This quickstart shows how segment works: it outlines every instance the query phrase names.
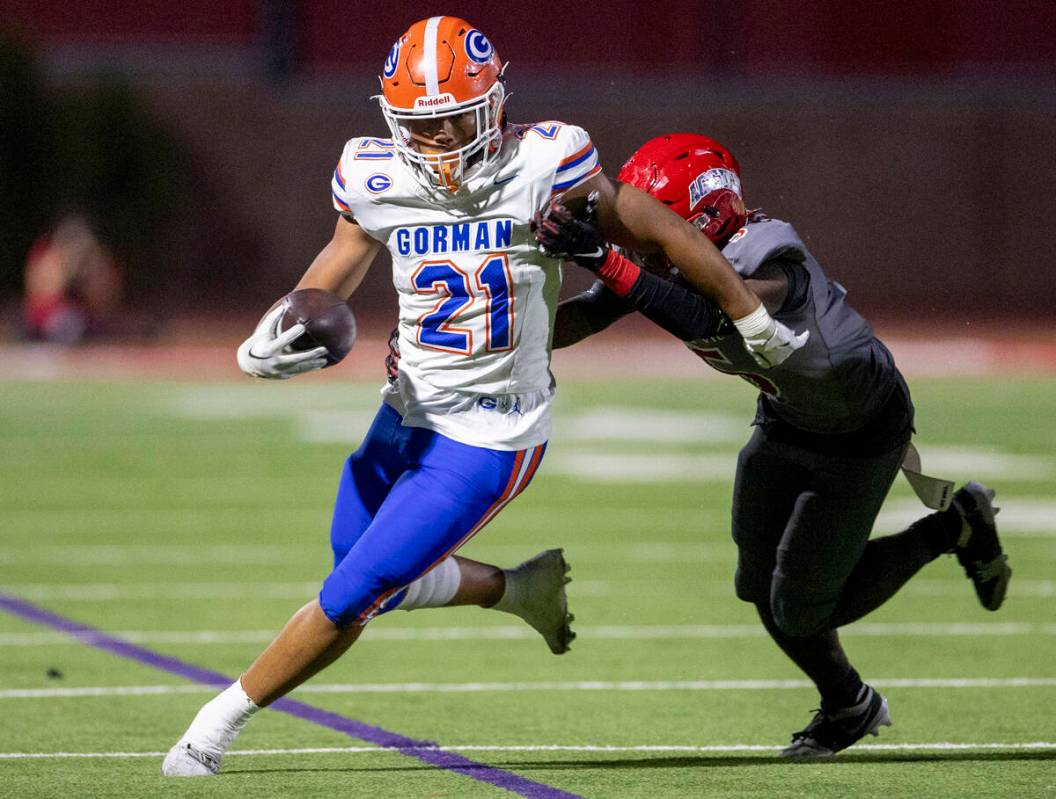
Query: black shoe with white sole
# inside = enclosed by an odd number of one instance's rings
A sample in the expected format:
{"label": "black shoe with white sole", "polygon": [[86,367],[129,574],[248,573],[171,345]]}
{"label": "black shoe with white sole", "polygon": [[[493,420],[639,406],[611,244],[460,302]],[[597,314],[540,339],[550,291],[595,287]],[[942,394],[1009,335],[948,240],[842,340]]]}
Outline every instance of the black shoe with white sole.
{"label": "black shoe with white sole", "polygon": [[1012,572],[1001,546],[997,531],[995,517],[998,509],[993,506],[994,490],[978,482],[969,482],[955,493],[952,503],[962,518],[963,531],[953,551],[967,575],[972,581],[979,600],[983,607],[991,611],[997,610],[1004,600]]}
{"label": "black shoe with white sole", "polygon": [[812,760],[827,759],[857,742],[867,735],[877,736],[880,726],[891,726],[887,700],[867,684],[864,688],[866,693],[862,700],[853,706],[833,711],[818,710],[814,718],[806,728],[793,734],[792,743],[781,752],[781,756],[789,759]]}

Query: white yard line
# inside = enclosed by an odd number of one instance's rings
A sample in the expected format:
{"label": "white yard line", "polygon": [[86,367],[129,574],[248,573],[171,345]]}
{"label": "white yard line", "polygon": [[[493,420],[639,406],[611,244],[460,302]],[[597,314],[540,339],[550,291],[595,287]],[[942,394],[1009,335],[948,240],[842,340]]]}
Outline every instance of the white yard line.
{"label": "white yard line", "polygon": [[[323,573],[329,566],[329,551],[324,551],[322,541],[318,548],[291,545],[233,546],[222,545],[204,546],[128,544],[122,545],[72,544],[55,546],[5,541],[3,556],[4,565],[58,564],[66,573],[78,568],[96,574],[99,567],[146,566],[189,567],[223,565],[283,567],[288,570],[293,563]],[[572,563],[617,564],[648,562],[674,564],[689,567],[707,563],[728,565],[733,563],[736,554],[732,542],[710,540],[695,542],[651,542],[626,545],[567,544],[566,553]],[[1051,514],[1041,510],[1020,528],[1010,524],[999,527],[1003,539],[1029,539],[1040,546],[1031,550],[1030,557],[1036,561],[1056,561],[1056,506]],[[479,559],[500,561],[532,555],[532,547],[492,544],[482,541],[468,546],[462,554]],[[924,515],[923,507],[916,507],[910,512],[883,512],[877,522],[878,535],[898,532]],[[712,534],[725,528],[701,518],[699,528]],[[0,584],[0,591],[17,592],[16,584]],[[998,517],[1001,526],[1006,513]],[[554,539],[555,546],[564,543]]]}
{"label": "white yard line", "polygon": [[82,566],[93,568],[100,565],[147,565],[192,566],[207,564],[270,565],[304,562],[315,562],[322,566],[328,561],[321,547],[316,557],[302,545],[210,545],[124,544],[95,544],[39,545],[29,542],[20,548],[15,546],[4,551],[5,564],[56,563],[68,568]]}
{"label": "white yard line", "polygon": [[[543,474],[611,482],[641,482],[677,480],[732,482],[736,456],[730,445],[740,446],[749,437],[750,414],[665,409],[629,406],[597,406],[586,409],[565,411],[556,415],[554,443]],[[299,403],[282,396],[239,388],[207,386],[190,388],[167,400],[167,412],[195,418],[267,417],[292,419],[298,439],[313,443],[339,443],[354,445],[361,441],[373,418],[373,403],[358,403],[367,410],[357,410],[355,403],[330,389],[304,394]],[[1056,473],[1056,462],[1047,454],[1008,453],[993,447],[971,447],[924,443],[920,449],[929,473],[948,475],[956,479],[1015,479],[1023,481],[1049,481]],[[652,452],[614,453],[608,446],[613,443],[650,445]],[[689,444],[708,451],[689,453],[671,447]],[[606,447],[591,447],[600,442]]]}
{"label": "white yard line", "polygon": [[[1007,496],[999,491],[995,503],[1001,509],[996,521],[1002,537],[1030,537],[1049,538],[1056,537],[1056,500],[1035,497]],[[895,532],[903,529],[923,515],[925,510],[917,501],[910,499],[898,499],[887,502],[877,520],[876,529],[885,532]],[[946,470],[936,467],[930,473],[947,476]],[[925,458],[926,468],[932,468]]]}
{"label": "white yard line", "polygon": [[[544,475],[622,483],[693,482],[732,483],[734,476],[737,452],[718,447],[696,445],[707,451],[687,452],[665,446],[663,441],[654,442],[649,451],[618,452],[609,447],[595,447],[589,442],[568,446],[562,444],[563,439],[555,434],[555,445],[546,460]],[[932,446],[921,447],[923,463],[930,474],[937,474],[959,481],[971,478],[989,481],[1002,480],[1049,483],[1056,474],[1056,461],[1046,455],[1008,453],[992,448]],[[918,504],[915,519],[923,515],[923,508]]]}
{"label": "white yard line", "polygon": [[[21,544],[5,542],[4,564],[61,564],[64,568],[106,565],[188,565],[217,564],[288,565],[292,563],[310,564],[317,568],[328,568],[330,556],[324,540],[319,539],[318,546],[288,545],[247,545],[119,544],[87,544],[41,545],[33,540]],[[619,545],[579,543],[573,547],[577,560],[603,563],[647,561],[669,563],[703,562],[707,561],[732,562],[735,552],[725,541],[708,541],[676,542],[650,541]],[[466,550],[476,556],[522,558],[533,554],[532,547],[523,545],[491,545],[481,541]],[[691,516],[687,524],[697,521]]]}
{"label": "white yard line", "polygon": [[[813,685],[807,680],[783,680],[585,681],[551,681],[439,683],[416,682],[406,683],[308,684],[296,690],[300,693],[324,694],[455,693],[475,693],[557,691],[641,692],[665,691],[739,691],[811,689]],[[214,687],[180,684],[143,686],[104,686],[57,688],[11,689],[0,690],[0,699],[33,699],[126,696],[151,696],[216,692]],[[965,689],[1056,687],[1056,678],[1010,677],[1006,678],[889,678],[871,679],[869,684],[883,688],[942,688]]]}
{"label": "white yard line", "polygon": [[[971,584],[963,578],[963,573],[957,573],[950,579],[923,579],[916,577],[904,586],[899,593],[908,595],[941,597],[950,596],[961,597],[971,590]],[[1016,576],[1009,585],[1009,597],[1056,597],[1056,580],[1046,579],[1027,579]]]}
{"label": "white yard line", "polygon": [[[0,587],[6,592],[31,600],[103,601],[194,599],[278,599],[307,597],[318,593],[319,582],[214,583],[192,582],[138,583],[76,583],[62,584],[40,583],[11,584]],[[900,590],[900,594],[935,597],[962,597],[972,589],[959,572],[949,579],[914,579]],[[642,582],[634,579],[600,580],[576,579],[569,590],[575,598],[616,596],[632,590]],[[1056,597],[1056,579],[1029,579],[1017,577],[1010,585],[1010,597]],[[701,596],[729,597],[731,588],[725,584],[709,583],[694,589]]]}
{"label": "white yard line", "polygon": [[[0,590],[26,599],[40,601],[57,600],[82,602],[143,601],[237,599],[241,600],[307,598],[319,592],[318,581],[292,582],[179,582],[167,581],[162,583],[19,583],[0,586]],[[928,579],[916,578],[901,589],[900,594],[935,597],[962,597],[970,594],[971,588],[958,570],[948,579]],[[603,580],[586,580],[576,579],[569,590],[573,598],[616,596],[635,592],[642,581],[631,579]],[[1056,579],[1026,579],[1017,577],[1010,585],[1010,597],[1056,597]],[[730,597],[731,589],[726,582],[710,582],[694,589],[699,596]],[[661,548],[642,551],[643,559],[666,557],[673,554]]]}
{"label": "white yard line", "polygon": [[63,584],[31,583],[3,585],[2,590],[22,598],[31,600],[104,601],[195,599],[282,599],[311,597],[318,593],[320,585],[319,581],[309,582],[259,582],[241,583],[177,582],[164,581],[148,583],[73,583]]}
{"label": "white yard line", "polygon": [[[1056,623],[1007,622],[1003,623],[860,623],[841,629],[842,637],[987,637],[1056,635]],[[581,641],[596,640],[719,639],[759,638],[767,636],[761,624],[737,625],[643,625],[575,626]],[[514,626],[387,628],[376,625],[378,629],[368,630],[363,640],[369,642],[396,642],[474,640],[535,640],[539,635],[526,625]],[[130,630],[105,633],[138,644],[242,644],[271,642],[276,630],[204,631],[158,631]],[[32,646],[74,644],[77,637],[53,632],[27,632],[23,633],[0,633],[0,646]]]}
{"label": "white yard line", "polygon": [[178,685],[128,686],[99,686],[71,688],[16,689],[0,690],[0,699],[80,698],[95,697],[164,695],[209,693],[216,692],[214,688],[197,684],[182,684]]}
{"label": "white yard line", "polygon": [[579,447],[566,451],[556,448],[546,459],[544,474],[579,480],[622,483],[695,482],[732,483],[736,461],[736,453],[687,454],[676,452],[649,454],[638,452],[613,452],[609,450],[588,450]]}
{"label": "white yard line", "polygon": [[[555,442],[583,442],[667,444],[716,446],[725,444],[727,472],[736,453],[728,445],[741,446],[750,436],[749,417],[702,411],[696,412],[617,406],[597,406],[577,413],[555,416],[553,438]],[[372,422],[374,412],[334,409],[310,410],[297,410],[292,413],[298,438],[311,443],[332,443],[359,444]]]}
{"label": "white yard line", "polygon": [[[406,751],[501,752],[571,752],[604,753],[699,753],[777,752],[782,747],[771,745],[748,744],[710,745],[481,745],[468,744],[439,747],[409,747],[405,750],[376,747],[329,747],[235,750],[227,753],[227,757],[315,754],[390,754]],[[1041,751],[1056,750],[1056,742],[1037,741],[1033,742],[980,742],[976,743],[940,742],[885,744],[857,744],[848,754],[859,752],[950,751]],[[0,759],[122,758],[161,758],[166,752],[115,752],[16,752],[0,753]]]}

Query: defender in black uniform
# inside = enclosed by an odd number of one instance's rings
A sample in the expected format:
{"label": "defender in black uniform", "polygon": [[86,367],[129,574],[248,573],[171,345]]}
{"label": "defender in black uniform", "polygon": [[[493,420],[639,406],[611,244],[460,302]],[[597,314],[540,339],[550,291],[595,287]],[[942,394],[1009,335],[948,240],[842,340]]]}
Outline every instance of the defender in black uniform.
{"label": "defender in black uniform", "polygon": [[735,581],[737,596],[757,606],[762,623],[779,647],[814,681],[821,695],[821,710],[781,754],[799,758],[829,757],[890,722],[886,699],[863,682],[844,654],[836,630],[878,608],[927,563],[946,552],[955,552],[985,608],[995,611],[1002,603],[1011,573],[994,524],[993,491],[973,481],[935,505],[947,509],[924,517],[900,534],[868,540],[874,521],[910,446],[914,415],[909,391],[887,348],[876,338],[867,322],[845,302],[845,289],[828,278],[790,225],[744,209],[737,160],[717,141],[691,134],[672,134],[649,141],[625,164],[619,178],[653,195],[708,234],[777,320],[807,338],[805,344],[775,365],[755,361],[726,317],[656,256],[632,254],[633,262],[608,246],[595,226],[590,202],[579,220],[557,201],[532,225],[539,246],[551,255],[562,255],[600,275],[591,290],[559,305],[553,347],[569,346],[636,309],[673,334],[715,369],[744,378],[760,389],[754,434],[739,455],[733,497],[733,537],[740,553]]}

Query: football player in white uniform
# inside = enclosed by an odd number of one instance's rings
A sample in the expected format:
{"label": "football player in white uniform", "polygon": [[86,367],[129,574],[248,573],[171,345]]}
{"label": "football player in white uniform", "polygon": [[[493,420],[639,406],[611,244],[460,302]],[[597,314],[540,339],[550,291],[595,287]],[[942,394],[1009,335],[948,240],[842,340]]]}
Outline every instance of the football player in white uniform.
{"label": "football player in white uniform", "polygon": [[[517,613],[542,631],[553,651],[565,651],[570,636],[563,606],[543,624],[532,606],[540,591],[525,575],[545,573],[547,586],[562,585],[565,564],[556,550],[509,573],[451,555],[525,489],[540,463],[549,435],[553,380],[549,370],[550,344],[560,285],[560,262],[540,252],[530,234],[529,221],[557,194],[571,200],[597,191],[599,217],[609,238],[641,252],[663,253],[740,327],[752,356],[762,365],[778,364],[804,341],[769,316],[758,299],[702,233],[644,193],[602,176],[598,154],[585,130],[558,122],[518,125],[506,122],[502,64],[486,36],[463,19],[443,16],[417,21],[397,40],[384,64],[379,102],[392,138],[354,138],[347,143],[332,180],[333,201],[339,215],[333,237],[311,264],[296,288],[319,288],[346,298],[353,294],[382,245],[391,252],[399,309],[399,378],[383,390],[383,404],[361,448],[348,459],[340,482],[331,531],[334,566],[319,595],[296,613],[275,640],[231,687],[206,704],[164,761],[163,773],[179,777],[216,774],[223,754],[252,713],[290,691],[344,653],[374,615],[387,609],[475,603]],[[302,332],[298,325],[279,333],[280,312],[273,308],[239,350],[240,368],[258,377],[285,378],[323,366],[323,348],[295,354],[287,345]]]}

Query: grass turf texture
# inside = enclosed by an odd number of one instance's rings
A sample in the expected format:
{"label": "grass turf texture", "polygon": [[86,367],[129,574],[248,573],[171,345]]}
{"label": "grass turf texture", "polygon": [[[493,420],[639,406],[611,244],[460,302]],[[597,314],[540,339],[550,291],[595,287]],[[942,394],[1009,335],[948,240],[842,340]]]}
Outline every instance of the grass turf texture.
{"label": "grass turf texture", "polygon": [[[376,407],[376,386],[319,384],[308,379],[288,384],[192,385],[0,383],[0,589],[109,632],[139,633],[153,650],[235,676],[308,596],[330,566],[326,527],[340,464]],[[464,554],[509,566],[546,547],[563,546],[573,567],[570,601],[581,633],[570,654],[556,659],[511,616],[467,608],[389,614],[373,624],[360,644],[312,684],[517,683],[798,680],[802,677],[761,634],[751,608],[734,599],[731,582],[735,552],[728,536],[729,492],[738,440],[747,438],[753,392],[732,380],[563,384],[552,445],[532,487],[464,549]],[[511,690],[296,693],[300,700],[414,738],[455,746],[778,746],[808,721],[817,697],[806,687],[615,691],[505,685]],[[920,748],[848,751],[830,765],[788,766],[768,751],[466,751],[465,756],[586,797],[778,796],[1045,796],[1056,791],[1054,749],[935,750]],[[996,615],[981,610],[953,558],[934,562],[878,613],[846,630],[845,644],[865,679],[1056,678],[1052,575],[1056,537],[1044,524],[1005,536],[1015,574],[1006,606]],[[0,613],[0,753],[147,752],[167,750],[211,691],[82,697],[12,697],[12,689],[190,685],[186,681],[72,642]],[[159,758],[0,759],[0,794],[16,796],[256,796],[301,795],[475,797],[508,793],[389,752],[231,755],[220,780],[176,782],[159,777]],[[1017,501],[1050,502],[1056,447],[1056,380],[914,380],[919,442],[1034,458],[1050,479],[1017,473],[989,477],[1010,517]],[[1016,745],[1056,741],[1056,686],[885,687],[895,725],[869,744],[979,743]],[[733,434],[719,440],[632,441],[613,435],[577,441],[578,419],[598,407],[708,413],[737,420]],[[650,481],[648,471],[607,481],[582,479],[567,464],[583,457],[725,457],[726,476]],[[239,738],[238,750],[356,747],[363,742],[278,713],[264,713]],[[319,416],[349,420],[331,443],[314,443]],[[213,643],[164,633],[216,632]],[[912,497],[899,477],[889,505]],[[968,468],[943,471],[959,481],[975,476]],[[989,625],[955,632],[950,624]]]}

